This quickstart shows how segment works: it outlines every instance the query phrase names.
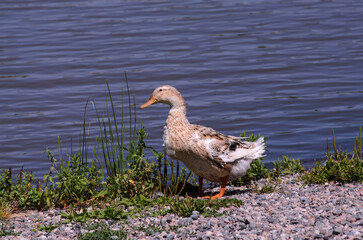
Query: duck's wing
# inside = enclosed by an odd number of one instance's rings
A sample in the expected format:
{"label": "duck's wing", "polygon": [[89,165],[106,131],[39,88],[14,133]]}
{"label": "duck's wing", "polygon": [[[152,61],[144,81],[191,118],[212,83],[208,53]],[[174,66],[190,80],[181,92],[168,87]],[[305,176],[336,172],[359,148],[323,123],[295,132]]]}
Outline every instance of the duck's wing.
{"label": "duck's wing", "polygon": [[253,142],[249,142],[242,140],[243,138],[236,137],[232,136],[228,136],[220,133],[211,128],[203,127],[205,126],[194,125],[194,138],[199,141],[199,147],[204,147],[211,159],[217,161],[221,161],[221,160],[225,163],[232,163],[239,160],[243,160],[250,161],[263,156],[264,150],[264,140],[261,136],[257,141]]}
{"label": "duck's wing", "polygon": [[233,140],[239,141],[240,140],[245,139],[249,139],[249,137],[239,137],[228,135],[227,136],[227,137]]}

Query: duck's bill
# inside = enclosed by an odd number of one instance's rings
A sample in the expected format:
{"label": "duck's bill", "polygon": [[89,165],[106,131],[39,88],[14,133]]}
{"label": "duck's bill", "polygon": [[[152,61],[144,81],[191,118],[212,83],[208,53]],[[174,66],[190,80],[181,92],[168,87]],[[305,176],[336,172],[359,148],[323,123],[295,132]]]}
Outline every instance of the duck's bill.
{"label": "duck's bill", "polygon": [[147,102],[146,102],[139,108],[145,108],[157,102],[157,100],[155,98],[151,97],[150,97]]}

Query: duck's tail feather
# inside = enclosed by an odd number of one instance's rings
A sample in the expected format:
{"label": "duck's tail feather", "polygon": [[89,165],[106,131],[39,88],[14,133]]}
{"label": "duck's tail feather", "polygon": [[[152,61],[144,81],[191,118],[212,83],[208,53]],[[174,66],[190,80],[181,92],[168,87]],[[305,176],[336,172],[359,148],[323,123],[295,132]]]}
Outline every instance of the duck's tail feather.
{"label": "duck's tail feather", "polygon": [[255,141],[256,142],[251,142],[243,141],[241,145],[241,147],[236,148],[234,152],[229,152],[228,156],[228,160],[225,162],[234,162],[239,160],[252,161],[255,159],[260,158],[266,156],[264,155],[265,149],[264,139],[265,138],[261,137],[260,138]]}

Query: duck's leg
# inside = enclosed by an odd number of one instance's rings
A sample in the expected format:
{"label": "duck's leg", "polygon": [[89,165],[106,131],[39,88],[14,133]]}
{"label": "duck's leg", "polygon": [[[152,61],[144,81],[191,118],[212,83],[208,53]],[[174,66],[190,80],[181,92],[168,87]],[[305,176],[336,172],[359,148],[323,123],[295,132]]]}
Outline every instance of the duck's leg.
{"label": "duck's leg", "polygon": [[203,195],[202,186],[203,188],[203,179],[200,175],[199,177],[199,189],[198,193],[199,197],[202,197]]}
{"label": "duck's leg", "polygon": [[218,199],[219,198],[223,197],[225,193],[226,183],[227,185],[228,176],[224,177],[223,176],[222,180],[220,192],[216,195],[212,196],[205,196],[204,198]]}

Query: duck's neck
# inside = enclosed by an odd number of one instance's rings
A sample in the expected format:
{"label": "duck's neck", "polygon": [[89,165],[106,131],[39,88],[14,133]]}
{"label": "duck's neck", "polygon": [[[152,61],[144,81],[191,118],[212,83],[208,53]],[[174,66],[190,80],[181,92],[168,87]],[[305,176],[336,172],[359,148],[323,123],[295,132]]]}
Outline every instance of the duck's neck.
{"label": "duck's neck", "polygon": [[180,123],[189,124],[189,122],[186,116],[186,105],[184,99],[179,99],[179,101],[172,102],[170,105],[170,110],[168,115],[168,119],[170,120],[172,119]]}

